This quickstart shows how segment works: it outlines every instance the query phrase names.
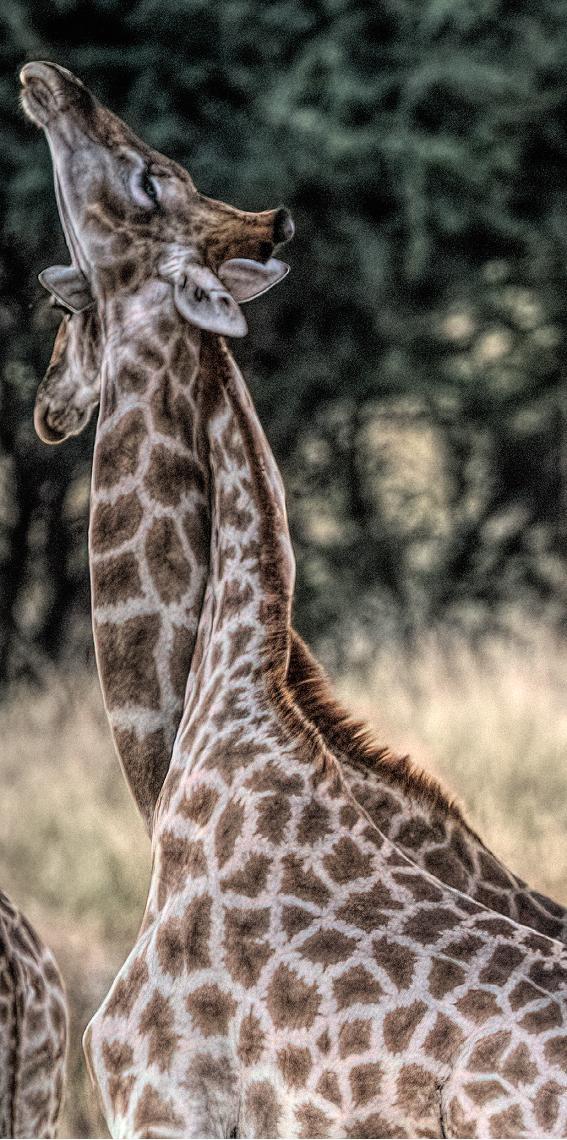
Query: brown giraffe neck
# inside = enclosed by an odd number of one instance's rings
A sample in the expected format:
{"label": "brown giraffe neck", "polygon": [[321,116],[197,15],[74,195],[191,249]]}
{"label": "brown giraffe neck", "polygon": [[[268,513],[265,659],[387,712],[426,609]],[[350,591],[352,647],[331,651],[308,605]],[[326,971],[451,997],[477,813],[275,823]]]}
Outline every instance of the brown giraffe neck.
{"label": "brown giraffe neck", "polygon": [[115,741],[128,783],[148,827],[168,765],[180,715],[204,590],[208,542],[208,471],[199,454],[202,434],[197,428],[202,392],[198,380],[199,332],[178,318],[166,296],[134,297],[129,308],[106,313],[108,349],[103,362],[101,404],[94,453],[89,541],[95,646],[102,689]]}

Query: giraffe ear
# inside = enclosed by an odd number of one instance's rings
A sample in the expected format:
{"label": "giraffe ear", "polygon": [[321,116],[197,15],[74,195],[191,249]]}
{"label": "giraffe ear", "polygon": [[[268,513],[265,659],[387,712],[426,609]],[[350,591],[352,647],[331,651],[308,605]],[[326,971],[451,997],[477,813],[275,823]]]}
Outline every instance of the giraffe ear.
{"label": "giraffe ear", "polygon": [[235,258],[225,262],[219,267],[218,276],[236,301],[245,302],[261,295],[287,276],[290,267],[285,263],[273,257],[264,263],[244,258]]}
{"label": "giraffe ear", "polygon": [[52,266],[41,272],[38,277],[41,284],[63,305],[73,313],[80,313],[94,304],[94,300],[87,280],[79,270],[72,266]]}
{"label": "giraffe ear", "polygon": [[179,312],[191,323],[200,328],[223,335],[241,337],[247,333],[247,325],[238,305],[230,293],[212,271],[202,265],[192,264],[186,265],[174,278],[174,301]]}

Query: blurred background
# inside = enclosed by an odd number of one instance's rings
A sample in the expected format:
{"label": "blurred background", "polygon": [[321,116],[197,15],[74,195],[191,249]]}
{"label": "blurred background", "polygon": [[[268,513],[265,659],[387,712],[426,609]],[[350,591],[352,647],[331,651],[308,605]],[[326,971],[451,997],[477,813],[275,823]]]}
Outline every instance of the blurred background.
{"label": "blurred background", "polygon": [[86,546],[92,431],[60,449],[47,449],[33,435],[34,393],[49,361],[57,322],[36,279],[42,267],[68,259],[56,211],[47,145],[18,109],[18,69],[27,58],[48,58],[69,67],[149,142],[187,166],[201,191],[250,210],[289,205],[297,225],[287,283],[247,309],[251,335],[235,347],[284,477],[297,560],[296,626],[318,651],[351,705],[377,723],[381,737],[437,770],[461,796],[486,842],[532,883],[567,901],[566,649],[567,615],[567,388],[564,380],[567,319],[567,6],[557,0],[322,0],[52,0],[51,4],[5,0],[0,13],[0,655],[0,881],[51,942],[64,970],[74,1013],[70,1087],[61,1135],[105,1135],[80,1062],[79,1034],[132,943],[146,891],[150,852],[114,759],[94,675]]}

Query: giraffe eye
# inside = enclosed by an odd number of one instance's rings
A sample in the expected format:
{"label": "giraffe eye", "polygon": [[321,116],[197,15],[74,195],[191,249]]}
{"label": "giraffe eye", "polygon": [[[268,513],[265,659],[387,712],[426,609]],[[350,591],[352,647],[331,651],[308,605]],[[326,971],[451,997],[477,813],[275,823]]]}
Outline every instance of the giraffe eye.
{"label": "giraffe eye", "polygon": [[151,206],[157,206],[159,200],[157,182],[145,167],[138,175],[132,184],[133,193],[137,202],[147,208]]}

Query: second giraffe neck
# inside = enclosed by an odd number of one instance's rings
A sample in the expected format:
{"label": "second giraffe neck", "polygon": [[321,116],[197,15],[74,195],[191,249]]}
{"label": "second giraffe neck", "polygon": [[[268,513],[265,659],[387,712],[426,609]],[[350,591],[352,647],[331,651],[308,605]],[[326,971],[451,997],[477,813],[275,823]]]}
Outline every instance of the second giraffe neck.
{"label": "second giraffe neck", "polygon": [[89,548],[95,645],[102,690],[118,753],[134,798],[148,826],[169,762],[181,709],[205,587],[209,534],[208,465],[200,457],[202,387],[198,384],[200,333],[178,319],[168,298],[137,297],[124,309],[107,313],[107,345],[102,373],[101,407],[94,452]]}

